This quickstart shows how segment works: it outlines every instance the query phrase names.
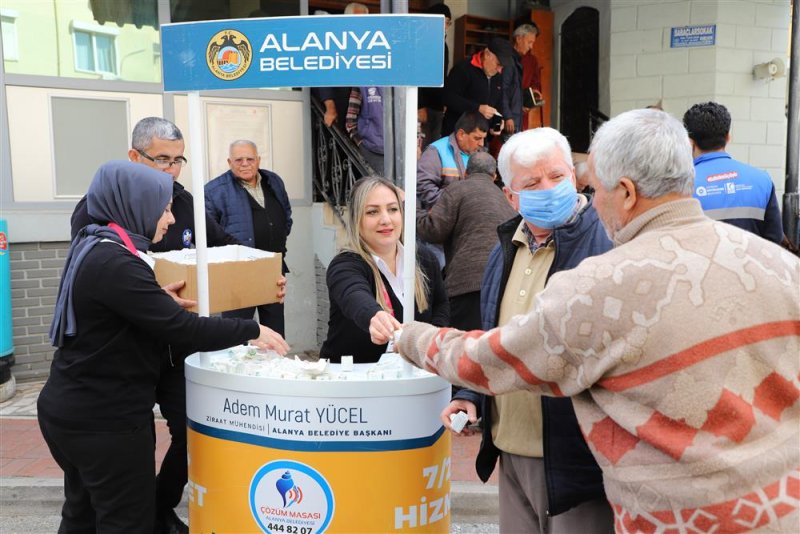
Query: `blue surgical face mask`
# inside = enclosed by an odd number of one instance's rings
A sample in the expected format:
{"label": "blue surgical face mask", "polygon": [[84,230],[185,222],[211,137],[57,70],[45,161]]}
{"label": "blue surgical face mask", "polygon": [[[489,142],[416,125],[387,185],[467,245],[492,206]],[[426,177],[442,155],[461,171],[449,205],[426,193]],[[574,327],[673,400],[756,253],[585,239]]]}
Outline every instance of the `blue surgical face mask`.
{"label": "blue surgical face mask", "polygon": [[577,200],[577,192],[570,178],[565,176],[554,188],[542,190],[533,190],[511,191],[519,196],[519,213],[529,223],[539,228],[548,229],[556,228],[566,223],[574,213]]}

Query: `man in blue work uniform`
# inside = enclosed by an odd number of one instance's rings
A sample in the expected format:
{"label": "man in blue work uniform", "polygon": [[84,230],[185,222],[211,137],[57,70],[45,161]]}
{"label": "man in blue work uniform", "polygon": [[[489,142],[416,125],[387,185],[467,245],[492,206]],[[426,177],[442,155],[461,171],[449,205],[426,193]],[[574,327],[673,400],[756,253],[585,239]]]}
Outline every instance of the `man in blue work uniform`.
{"label": "man in blue work uniform", "polygon": [[776,243],[781,243],[783,236],[782,221],[772,180],[768,173],[735,160],[724,150],[730,139],[731,116],[723,105],[713,102],[695,104],[684,114],[683,121],[692,143],[696,176],[694,196],[699,200],[707,216],[739,227]]}

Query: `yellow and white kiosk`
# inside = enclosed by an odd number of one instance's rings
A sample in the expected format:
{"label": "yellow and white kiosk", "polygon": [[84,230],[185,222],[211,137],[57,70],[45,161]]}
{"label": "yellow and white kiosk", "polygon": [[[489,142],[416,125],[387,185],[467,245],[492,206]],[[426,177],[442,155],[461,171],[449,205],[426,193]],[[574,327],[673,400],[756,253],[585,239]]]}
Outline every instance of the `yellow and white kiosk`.
{"label": "yellow and white kiosk", "polygon": [[[396,360],[344,369],[337,365],[313,376],[288,367],[286,361],[236,353],[244,348],[191,356],[186,362],[190,504],[189,525],[192,532],[256,532],[298,534],[329,532],[449,532],[450,437],[438,417],[450,398],[450,385],[437,377]],[[198,91],[242,88],[336,86],[404,86],[406,93],[406,134],[404,156],[407,161],[416,161],[416,87],[443,85],[444,20],[435,14],[291,17],[168,24],[162,27],[164,86],[166,92],[188,92],[191,153],[204,154],[204,129]],[[415,165],[406,165],[405,256],[405,322],[413,319],[416,182]],[[200,314],[208,315],[208,288],[204,208],[204,168],[193,171],[193,182]]]}

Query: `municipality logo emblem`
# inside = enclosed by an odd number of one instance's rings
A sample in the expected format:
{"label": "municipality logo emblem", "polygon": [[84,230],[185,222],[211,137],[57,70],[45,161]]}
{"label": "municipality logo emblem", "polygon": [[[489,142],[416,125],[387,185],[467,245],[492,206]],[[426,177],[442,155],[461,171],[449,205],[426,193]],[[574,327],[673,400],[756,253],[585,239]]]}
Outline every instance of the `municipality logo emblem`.
{"label": "municipality logo emblem", "polygon": [[183,230],[182,235],[182,243],[185,248],[190,248],[192,244],[192,232],[191,228],[187,228]]}
{"label": "municipality logo emblem", "polygon": [[287,470],[276,482],[276,488],[282,499],[284,508],[291,507],[293,504],[301,502],[303,498],[303,492],[293,481],[291,473]]}
{"label": "municipality logo emblem", "polygon": [[206,58],[208,66],[213,75],[222,80],[236,80],[246,73],[252,63],[252,48],[247,38],[240,32],[228,29],[220,31],[212,37],[208,44]]}
{"label": "municipality logo emblem", "polygon": [[320,533],[326,530],[334,516],[335,504],[333,491],[327,479],[312,466],[291,460],[276,460],[266,464],[257,470],[251,481],[249,491],[249,503],[253,518],[262,531],[267,534],[277,534],[289,532],[302,533]]}

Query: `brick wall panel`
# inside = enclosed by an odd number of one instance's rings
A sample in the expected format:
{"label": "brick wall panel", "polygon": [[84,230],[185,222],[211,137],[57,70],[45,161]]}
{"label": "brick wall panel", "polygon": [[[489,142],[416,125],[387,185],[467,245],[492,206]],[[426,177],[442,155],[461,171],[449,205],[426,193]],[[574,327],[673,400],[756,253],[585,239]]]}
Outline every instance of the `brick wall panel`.
{"label": "brick wall panel", "polygon": [[48,374],[54,350],[49,341],[48,334],[61,273],[69,244],[64,242],[53,243],[11,243],[11,262],[12,290],[14,294],[12,301],[12,319],[14,331],[14,352],[16,362],[12,370],[18,381],[41,379]]}

